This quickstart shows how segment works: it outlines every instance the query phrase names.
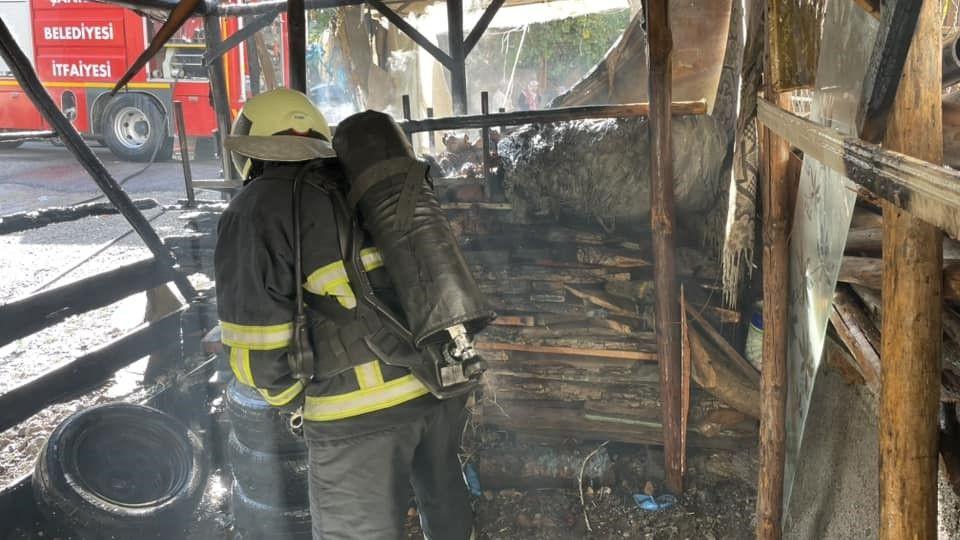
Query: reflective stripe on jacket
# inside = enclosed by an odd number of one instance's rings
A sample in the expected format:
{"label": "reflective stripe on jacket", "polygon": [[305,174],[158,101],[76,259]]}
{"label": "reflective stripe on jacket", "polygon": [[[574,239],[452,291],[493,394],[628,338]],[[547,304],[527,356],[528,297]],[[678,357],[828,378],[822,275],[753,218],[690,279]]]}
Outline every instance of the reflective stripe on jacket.
{"label": "reflective stripe on jacket", "polygon": [[[297,166],[267,166],[263,176],[247,185],[232,201],[220,219],[215,257],[216,283],[223,344],[229,348],[230,366],[238,381],[257,389],[269,404],[287,407],[303,397],[305,419],[317,421],[338,420],[392,407],[427,394],[429,390],[406,370],[384,364],[371,354],[370,362],[307,386],[291,377],[286,355],[292,339],[295,308],[293,230],[291,207],[293,179]],[[356,300],[340,256],[339,242],[331,202],[327,194],[309,183],[303,189],[301,217],[302,263],[305,295],[333,296],[344,309],[355,309]],[[380,253],[374,246],[361,250],[362,263],[372,282],[389,285]],[[326,174],[340,174],[337,169],[329,169]]]}

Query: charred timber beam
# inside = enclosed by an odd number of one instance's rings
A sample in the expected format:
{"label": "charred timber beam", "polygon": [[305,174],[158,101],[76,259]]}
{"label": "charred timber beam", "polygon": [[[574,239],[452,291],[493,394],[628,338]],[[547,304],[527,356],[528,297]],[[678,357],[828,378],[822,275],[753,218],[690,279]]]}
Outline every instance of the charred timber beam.
{"label": "charred timber beam", "polygon": [[425,50],[439,62],[452,71],[454,67],[454,63],[452,57],[443,51],[406,21],[403,17],[393,10],[380,0],[366,0],[366,3],[375,9],[418,45]]}
{"label": "charred timber beam", "polygon": [[288,61],[290,73],[290,84],[291,88],[303,93],[307,93],[306,82],[306,16],[304,0],[288,0],[287,13]]}
{"label": "charred timber beam", "polygon": [[[246,4],[222,4],[218,2],[207,0],[207,13],[220,16],[247,16],[264,14],[277,9],[286,10],[288,5],[288,0],[271,0]],[[304,7],[309,10],[316,9],[322,9],[358,5],[364,4],[364,0],[304,0]]]}
{"label": "charred timber beam", "polygon": [[[7,215],[0,217],[0,235],[13,233],[45,226],[52,223],[58,223],[77,220],[88,216],[115,214],[120,212],[112,203],[98,202],[59,208],[47,208],[35,211]],[[138,199],[131,202],[139,210],[151,209],[157,207],[158,203],[152,199]]]}
{"label": "charred timber beam", "polygon": [[30,140],[35,140],[52,139],[57,137],[57,133],[53,131],[14,131],[10,132],[0,132],[0,142],[16,142]]}
{"label": "charred timber beam", "polygon": [[[273,10],[263,14],[248,22],[241,28],[226,39],[222,41],[216,49],[208,49],[204,51],[203,58],[203,66],[209,68],[213,60],[222,56],[242,42],[251,38],[260,30],[270,25],[273,21],[283,10],[278,7]],[[253,83],[253,77],[251,77],[251,86]]]}
{"label": "charred timber beam", "polygon": [[[884,207],[882,361],[879,440],[880,540],[909,538],[937,539],[939,402],[942,336],[942,232],[906,209],[886,203]],[[926,0],[922,4],[884,137],[883,147],[934,163],[942,162],[941,61],[940,1]]]}
{"label": "charred timber beam", "polygon": [[463,34],[463,0],[446,0],[446,4],[448,24],[448,47],[451,60],[450,70],[451,80],[451,93],[453,104],[453,112],[458,115],[466,115],[468,111],[468,105],[466,83],[466,71],[465,67],[466,53]]}
{"label": "charred timber beam", "polygon": [[[138,234],[157,260],[163,265],[174,270],[178,268],[177,262],[171,253],[163,244],[156,232],[95,154],[83,140],[70,121],[65,117],[39,80],[30,62],[14,39],[4,20],[0,20],[0,53],[23,89],[40,112],[57,133],[62,141],[90,175],[107,197],[119,210]],[[174,280],[179,290],[188,300],[196,297],[196,292],[184,275],[176,271]]]}
{"label": "charred timber beam", "polygon": [[0,396],[0,432],[18,424],[51,404],[73,397],[110,379],[116,371],[149,354],[155,354],[160,350],[180,347],[180,316],[183,310],[178,310],[153,323],[142,325],[130,334],[113,341],[101,348],[71,361],[34,379],[8,391]]}
{"label": "charred timber beam", "polygon": [[155,259],[148,259],[83,279],[67,285],[0,306],[0,346],[58,323],[68,317],[108,305],[132,294],[152,288],[171,280],[171,272]]}
{"label": "charred timber beam", "polygon": [[877,143],[881,141],[898,87],[911,41],[918,19],[922,3],[916,0],[887,0],[881,15],[881,21],[863,83],[863,96],[860,101],[861,107],[857,114],[861,124],[860,137],[867,141]]}
{"label": "charred timber beam", "polygon": [[[646,116],[650,115],[650,103],[634,103],[632,104],[572,107],[532,111],[522,111],[436,118],[401,122],[401,127],[407,132],[439,131],[454,129],[478,129],[486,127],[580,120],[585,119],[618,118]],[[671,110],[672,115],[697,115],[706,113],[706,104],[703,100],[691,102],[673,102]]]}
{"label": "charred timber beam", "polygon": [[[889,148],[869,143],[854,137],[844,136],[832,129],[821,126],[792,114],[762,99],[758,103],[759,121],[810,156],[895,206],[910,213],[914,216],[940,228],[955,238],[960,238],[960,171],[936,165],[932,162],[899,153]],[[924,137],[934,137],[930,125],[935,120],[928,118],[927,126],[920,131]],[[940,113],[936,121],[939,127]]]}
{"label": "charred timber beam", "polygon": [[[884,267],[883,260],[865,257],[843,257],[838,276],[838,281],[858,285],[877,290],[881,290],[883,285]],[[944,299],[960,303],[960,264],[952,263],[945,266],[942,270],[942,295]]]}
{"label": "charred timber beam", "polygon": [[648,36],[650,112],[649,116],[651,184],[650,188],[651,222],[653,239],[655,298],[655,323],[661,379],[660,387],[662,407],[666,486],[674,493],[681,493],[683,489],[681,414],[682,403],[682,380],[679,301],[679,288],[676,276],[674,229],[673,153],[671,136],[672,70],[672,57],[673,41],[669,21],[669,9],[667,0],[653,0],[645,3]]}
{"label": "charred timber beam", "polygon": [[115,94],[123,87],[163,48],[166,43],[185,23],[199,7],[203,5],[203,0],[180,0],[175,7],[169,13],[166,20],[151,39],[146,49],[140,54],[116,83],[110,92],[111,96]]}
{"label": "charred timber beam", "polygon": [[[208,77],[210,81],[211,94],[217,123],[219,153],[225,182],[233,180],[235,175],[231,161],[224,145],[231,126],[230,105],[227,90],[224,61],[222,56],[213,59],[208,67]],[[214,50],[220,47],[222,42],[222,33],[219,15],[206,15],[204,19],[204,25],[205,45],[208,50]]]}
{"label": "charred timber beam", "polygon": [[493,0],[488,6],[467,37],[464,42],[464,52],[465,56],[470,54],[470,53],[477,43],[502,5],[503,5],[505,0]]}

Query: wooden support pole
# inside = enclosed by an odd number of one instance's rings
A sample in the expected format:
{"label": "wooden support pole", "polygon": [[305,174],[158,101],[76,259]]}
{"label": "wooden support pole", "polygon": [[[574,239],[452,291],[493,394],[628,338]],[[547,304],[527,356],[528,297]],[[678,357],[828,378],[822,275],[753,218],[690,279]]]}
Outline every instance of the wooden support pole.
{"label": "wooden support pole", "polygon": [[[761,131],[761,156],[763,215],[763,311],[764,328],[760,392],[761,403],[759,466],[756,539],[761,540],[780,540],[782,523],[786,433],[785,425],[787,334],[788,323],[787,312],[789,267],[788,262],[788,202],[789,182],[787,171],[790,155],[789,143],[764,127]],[[780,107],[790,109],[789,93],[774,93],[769,64],[765,68],[765,95]]]}
{"label": "wooden support pole", "polygon": [[[489,200],[492,192],[490,184],[491,181],[489,171],[490,147],[490,140],[489,127],[485,127],[481,129],[482,145],[482,169],[484,181],[485,198]],[[489,115],[489,96],[487,91],[481,91],[481,115]]]}
{"label": "wooden support pole", "polygon": [[[882,382],[880,404],[879,476],[880,480],[880,539],[937,539],[938,416],[942,330],[942,232],[892,204],[884,203],[884,267],[882,353]],[[925,0],[923,4],[886,129],[883,147],[935,163],[942,161],[941,75],[939,2]]]}
{"label": "wooden support pole", "polygon": [[464,115],[468,113],[465,62],[466,55],[463,32],[463,0],[447,0],[449,55],[451,59],[450,71],[451,75],[451,92],[453,103],[453,112],[457,115]]}
{"label": "wooden support pole", "polygon": [[[436,149],[435,134],[432,132],[428,133],[429,139],[429,150],[431,155],[435,154]],[[426,115],[427,119],[432,119],[434,116],[434,109],[431,107],[426,107]]]}
{"label": "wooden support pole", "polygon": [[667,0],[652,0],[645,3],[648,33],[650,117],[649,124],[651,147],[651,217],[653,240],[655,295],[655,324],[660,370],[660,391],[662,405],[666,487],[675,494],[683,491],[680,421],[682,395],[681,384],[682,375],[679,302],[679,290],[676,276],[674,234],[674,185],[673,180],[671,126],[672,77],[672,41]]}
{"label": "wooden support pole", "polygon": [[287,11],[288,64],[290,72],[290,87],[295,90],[306,93],[307,89],[306,72],[306,16],[304,0],[288,0]]}
{"label": "wooden support pole", "polygon": [[[232,124],[223,57],[222,56],[212,60],[208,68],[208,77],[210,81],[211,93],[217,123],[219,150],[224,180],[228,182],[237,176],[224,145]],[[222,43],[223,37],[220,22],[220,17],[213,15],[204,16],[204,31],[207,50],[217,48]]]}
{"label": "wooden support pole", "polygon": [[465,55],[469,55],[472,50],[484,33],[497,12],[504,3],[505,0],[492,0],[465,40],[464,45]]}

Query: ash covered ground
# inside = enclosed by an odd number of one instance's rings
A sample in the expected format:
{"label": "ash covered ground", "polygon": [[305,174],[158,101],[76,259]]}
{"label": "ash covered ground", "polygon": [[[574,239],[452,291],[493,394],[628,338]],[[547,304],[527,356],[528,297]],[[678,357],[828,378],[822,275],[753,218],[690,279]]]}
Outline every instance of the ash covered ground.
{"label": "ash covered ground", "polygon": [[[482,488],[475,501],[479,539],[647,538],[739,539],[752,537],[755,493],[751,486],[729,476],[711,474],[704,465],[692,465],[686,491],[671,509],[649,513],[636,506],[631,495],[643,492],[648,480],[656,487],[662,479],[656,472],[605,485],[585,483],[583,505],[577,488]],[[125,220],[117,215],[98,217],[0,236],[0,303],[11,302],[46,286],[54,287],[151,256],[135,233],[107,247],[109,243],[130,229]],[[53,327],[0,348],[0,394],[64,362],[96,348],[141,324],[146,304],[145,294],[139,294],[107,307],[69,319]],[[98,194],[95,185],[65,150],[29,144],[20,150],[1,153],[7,169],[0,173],[0,215],[80,202]],[[6,486],[31,471],[38,451],[58,422],[76,410],[98,403],[116,400],[136,401],[144,390],[139,386],[146,363],[142,360],[119,373],[112,381],[74,400],[49,407],[22,424],[0,434],[0,486]],[[187,539],[231,539],[236,536],[229,511],[229,473],[216,468]],[[183,198],[182,178],[178,162],[156,164],[126,185],[133,198],[154,198],[162,205],[170,205]],[[155,209],[143,212],[162,236],[183,233],[180,211]],[[616,457],[639,470],[650,471],[639,448],[634,454],[625,446]],[[142,165],[112,161],[102,150],[98,151],[118,179],[137,170]],[[47,538],[38,527],[16,530],[10,540]],[[408,539],[421,538],[415,506],[408,515]],[[196,177],[215,177],[216,162],[194,164]]]}

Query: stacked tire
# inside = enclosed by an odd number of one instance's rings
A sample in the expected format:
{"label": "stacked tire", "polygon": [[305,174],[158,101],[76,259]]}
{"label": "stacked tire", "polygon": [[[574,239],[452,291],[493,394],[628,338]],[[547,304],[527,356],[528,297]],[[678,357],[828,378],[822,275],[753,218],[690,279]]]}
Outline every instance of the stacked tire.
{"label": "stacked tire", "polygon": [[311,539],[308,491],[307,452],[304,440],[289,427],[288,418],[277,409],[265,402],[255,390],[234,380],[227,386],[225,403],[232,427],[228,437],[227,454],[234,479],[232,491],[232,507],[235,525],[243,540]]}

